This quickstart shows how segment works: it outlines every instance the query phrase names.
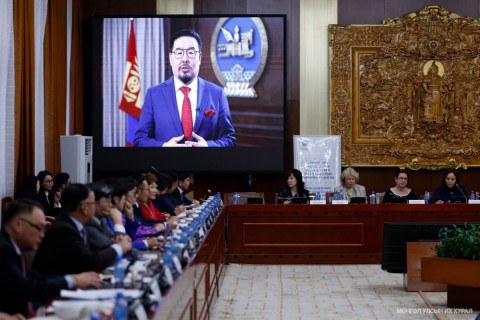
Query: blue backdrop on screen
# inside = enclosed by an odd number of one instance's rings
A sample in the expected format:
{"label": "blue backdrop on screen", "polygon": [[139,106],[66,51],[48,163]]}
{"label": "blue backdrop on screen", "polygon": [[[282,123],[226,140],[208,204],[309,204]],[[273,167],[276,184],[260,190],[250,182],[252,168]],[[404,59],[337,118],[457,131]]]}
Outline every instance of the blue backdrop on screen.
{"label": "blue backdrop on screen", "polygon": [[[239,26],[239,33],[246,32],[252,29],[253,31],[253,40],[251,43],[250,48],[254,53],[252,58],[246,58],[242,56],[226,57],[221,57],[217,54],[218,63],[221,70],[230,70],[237,64],[242,64],[246,69],[245,71],[256,71],[261,61],[261,46],[260,35],[256,26],[250,18],[238,18],[230,18],[223,26],[223,28],[228,30],[232,35],[235,33],[235,27]],[[216,44],[227,44],[231,41],[227,40],[221,31]]]}

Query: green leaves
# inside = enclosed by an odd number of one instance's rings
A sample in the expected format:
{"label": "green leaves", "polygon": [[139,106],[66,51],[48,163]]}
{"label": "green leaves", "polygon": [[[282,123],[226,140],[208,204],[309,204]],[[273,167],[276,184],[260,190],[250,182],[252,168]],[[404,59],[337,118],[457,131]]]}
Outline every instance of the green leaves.
{"label": "green leaves", "polygon": [[465,223],[465,227],[458,227],[454,224],[452,228],[444,228],[439,231],[439,242],[436,247],[436,252],[438,257],[443,257],[474,260],[480,260],[480,227],[470,223]]}

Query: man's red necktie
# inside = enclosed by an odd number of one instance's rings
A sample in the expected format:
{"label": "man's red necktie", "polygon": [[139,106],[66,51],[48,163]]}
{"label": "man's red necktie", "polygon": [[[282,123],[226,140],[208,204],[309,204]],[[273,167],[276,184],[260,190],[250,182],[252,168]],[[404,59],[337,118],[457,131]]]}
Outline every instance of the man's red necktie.
{"label": "man's red necktie", "polygon": [[190,140],[191,134],[192,136],[193,126],[191,104],[188,94],[190,88],[184,86],[179,89],[184,93],[184,98],[182,108],[182,116],[181,120],[185,138],[186,141]]}

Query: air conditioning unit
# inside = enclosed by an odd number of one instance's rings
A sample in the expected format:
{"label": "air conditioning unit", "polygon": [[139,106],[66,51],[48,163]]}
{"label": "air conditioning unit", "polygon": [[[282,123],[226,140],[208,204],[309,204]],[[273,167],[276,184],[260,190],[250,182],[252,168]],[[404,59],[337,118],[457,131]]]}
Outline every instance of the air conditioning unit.
{"label": "air conditioning unit", "polygon": [[72,183],[92,183],[92,172],[93,150],[93,138],[89,136],[72,135],[74,136],[61,136],[61,157],[62,171],[69,174]]}

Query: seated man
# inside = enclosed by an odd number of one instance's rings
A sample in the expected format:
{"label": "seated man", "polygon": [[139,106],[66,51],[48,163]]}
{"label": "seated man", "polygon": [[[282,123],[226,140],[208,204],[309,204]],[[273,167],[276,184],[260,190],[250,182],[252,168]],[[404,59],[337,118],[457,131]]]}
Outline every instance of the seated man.
{"label": "seated man", "polygon": [[34,312],[34,306],[33,302],[43,304],[53,297],[59,294],[61,289],[100,287],[102,282],[96,272],[88,272],[72,275],[61,275],[43,276],[32,270],[27,269],[23,252],[37,249],[43,238],[45,230],[47,224],[43,210],[39,203],[26,199],[21,199],[11,203],[4,217],[4,227],[0,233],[0,310],[12,314],[19,313],[25,316]]}
{"label": "seated man", "polygon": [[188,173],[184,172],[180,172],[179,174],[178,172],[178,183],[176,189],[171,193],[171,197],[174,199],[177,204],[191,205],[192,204],[198,204],[198,200],[191,201],[185,197],[185,192],[186,194],[189,190],[190,186],[190,176]]}
{"label": "seated man", "polygon": [[70,175],[69,174],[64,172],[61,172],[57,174],[54,179],[54,188],[56,192],[63,192],[66,186],[70,185],[71,183]]}
{"label": "seated man", "polygon": [[166,189],[164,192],[160,192],[157,197],[156,201],[159,206],[164,208],[165,212],[173,216],[175,216],[185,211],[186,207],[182,204],[177,202],[171,195],[177,187],[178,183],[178,175],[174,172],[169,172],[167,176],[159,176],[158,181],[165,180],[164,183]]}
{"label": "seated man", "polygon": [[37,252],[33,265],[38,271],[49,274],[56,274],[73,273],[85,271],[99,271],[113,264],[116,258],[131,249],[130,237],[123,237],[121,241],[106,248],[101,250],[95,250],[90,248],[87,243],[87,235],[84,226],[95,214],[95,196],[93,191],[87,186],[80,184],[72,184],[64,189],[62,196],[62,207],[64,212],[56,219],[48,229],[44,239]]}
{"label": "seated man", "polygon": [[[96,201],[94,217],[85,224],[85,228],[87,233],[88,243],[93,250],[101,250],[110,246],[114,243],[118,243],[122,241],[124,237],[129,237],[125,233],[124,228],[120,230],[124,231],[115,235],[114,236],[114,231],[110,228],[106,219],[109,218],[112,207],[112,187],[101,181],[92,183],[92,188],[95,194],[95,199]],[[123,227],[120,213],[114,220],[113,224]],[[123,252],[124,255],[127,252]]]}

